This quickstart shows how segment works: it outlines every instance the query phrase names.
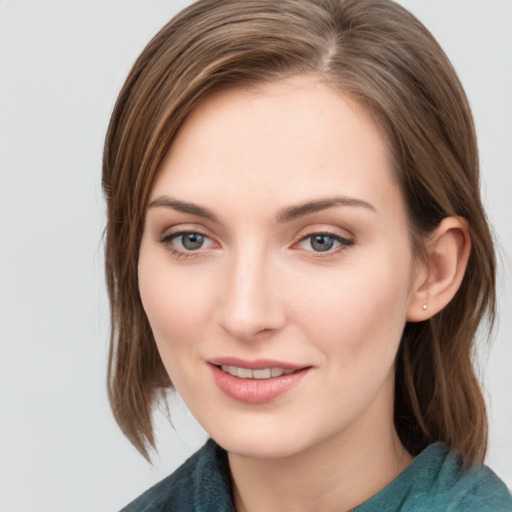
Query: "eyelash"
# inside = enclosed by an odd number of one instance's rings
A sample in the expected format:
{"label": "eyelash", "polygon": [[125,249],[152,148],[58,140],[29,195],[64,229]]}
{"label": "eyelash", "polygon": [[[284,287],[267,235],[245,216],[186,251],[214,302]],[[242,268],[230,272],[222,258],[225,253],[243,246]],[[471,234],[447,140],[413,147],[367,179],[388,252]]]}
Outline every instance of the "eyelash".
{"label": "eyelash", "polygon": [[199,235],[205,239],[212,240],[209,236],[199,231],[195,230],[183,230],[171,233],[164,236],[160,241],[169,252],[174,256],[178,258],[183,258],[187,259],[199,257],[201,253],[200,249],[195,251],[191,250],[182,250],[175,248],[172,244],[173,240],[174,240],[185,235]]}
{"label": "eyelash", "polygon": [[309,239],[311,246],[314,237],[327,237],[339,243],[339,246],[333,249],[331,248],[325,251],[316,251],[312,250],[306,252],[311,252],[315,258],[324,258],[331,257],[336,254],[347,249],[350,246],[354,245],[355,241],[332,232],[324,231],[319,232],[314,232],[310,233],[305,236],[301,237],[299,241],[293,245],[294,247],[300,245]]}
{"label": "eyelash", "polygon": [[[310,245],[314,237],[327,237],[339,243],[339,246],[332,250],[331,248],[325,251],[320,251],[308,250],[307,252],[314,254],[313,258],[324,258],[331,257],[339,252],[343,251],[356,243],[353,239],[346,238],[334,233],[326,231],[319,231],[310,233],[300,238],[292,247],[297,247],[309,239],[311,240]],[[170,253],[175,257],[188,259],[193,258],[200,257],[202,252],[200,247],[196,250],[184,250],[178,249],[172,245],[173,240],[186,235],[198,235],[208,240],[213,241],[208,235],[196,230],[184,230],[168,234],[159,240]]]}

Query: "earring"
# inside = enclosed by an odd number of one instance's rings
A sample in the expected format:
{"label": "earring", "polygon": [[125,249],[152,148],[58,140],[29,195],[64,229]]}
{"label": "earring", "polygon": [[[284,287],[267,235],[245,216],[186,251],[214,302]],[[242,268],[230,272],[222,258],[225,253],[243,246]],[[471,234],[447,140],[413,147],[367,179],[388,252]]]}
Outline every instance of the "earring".
{"label": "earring", "polygon": [[[429,295],[428,288],[431,283],[431,279],[430,276],[424,285],[424,286],[426,294],[426,299],[428,300]],[[427,304],[423,304],[422,306],[422,310],[427,310]]]}

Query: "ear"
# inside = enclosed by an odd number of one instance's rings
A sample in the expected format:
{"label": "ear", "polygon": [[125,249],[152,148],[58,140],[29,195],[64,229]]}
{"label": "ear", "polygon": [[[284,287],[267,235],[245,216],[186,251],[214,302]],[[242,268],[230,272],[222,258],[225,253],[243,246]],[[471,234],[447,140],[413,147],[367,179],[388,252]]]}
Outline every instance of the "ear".
{"label": "ear", "polygon": [[413,289],[407,314],[407,320],[411,322],[423,321],[433,316],[443,309],[452,299],[459,288],[465,273],[471,248],[471,243],[467,227],[467,222],[464,218],[452,216],[443,219],[431,236],[426,240],[428,258],[426,264],[418,271],[414,281]]}

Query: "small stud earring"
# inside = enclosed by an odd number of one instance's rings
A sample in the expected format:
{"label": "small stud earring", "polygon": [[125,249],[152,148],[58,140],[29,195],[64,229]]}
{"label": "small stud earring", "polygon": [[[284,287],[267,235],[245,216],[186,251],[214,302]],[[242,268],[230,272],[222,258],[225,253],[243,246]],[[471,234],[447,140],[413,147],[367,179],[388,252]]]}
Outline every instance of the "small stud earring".
{"label": "small stud earring", "polygon": [[427,305],[425,304],[423,304],[422,307],[423,310],[426,310],[427,309]]}

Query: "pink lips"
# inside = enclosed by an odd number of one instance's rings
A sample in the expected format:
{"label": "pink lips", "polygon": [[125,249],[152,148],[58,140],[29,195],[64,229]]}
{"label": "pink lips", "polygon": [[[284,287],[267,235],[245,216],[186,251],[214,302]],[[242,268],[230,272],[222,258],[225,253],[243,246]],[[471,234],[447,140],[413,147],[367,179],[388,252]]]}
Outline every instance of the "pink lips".
{"label": "pink lips", "polygon": [[[219,358],[208,361],[213,375],[214,381],[222,392],[229,397],[235,400],[251,404],[262,404],[271,401],[299,384],[311,367],[305,367],[279,361],[268,360],[246,361],[235,358]],[[295,370],[292,373],[266,379],[246,379],[231,375],[220,368],[222,365],[235,366],[241,368],[249,368],[253,370],[258,370],[268,368],[281,368],[284,370]]]}

